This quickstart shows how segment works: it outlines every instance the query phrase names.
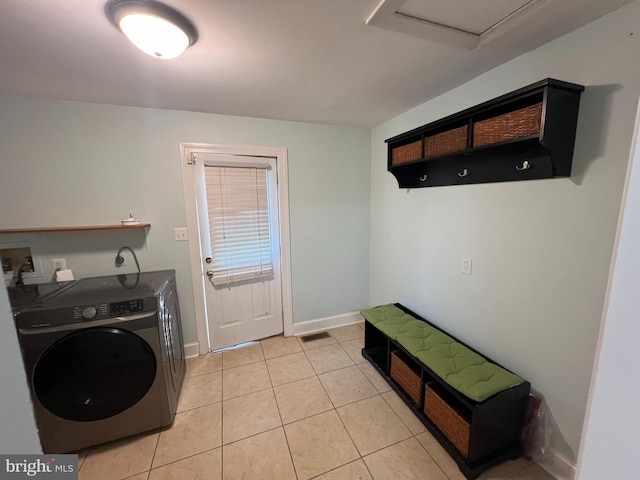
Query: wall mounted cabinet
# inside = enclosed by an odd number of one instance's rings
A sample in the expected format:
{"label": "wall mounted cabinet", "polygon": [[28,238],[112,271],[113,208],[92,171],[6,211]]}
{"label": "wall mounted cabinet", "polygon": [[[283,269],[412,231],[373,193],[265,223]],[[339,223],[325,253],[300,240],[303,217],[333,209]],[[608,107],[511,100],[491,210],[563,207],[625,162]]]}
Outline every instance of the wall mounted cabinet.
{"label": "wall mounted cabinet", "polygon": [[536,179],[570,176],[576,131],[580,97],[583,86],[552,79],[546,79],[492,100],[386,140],[388,147],[388,170],[397,178],[400,188],[409,188]]}

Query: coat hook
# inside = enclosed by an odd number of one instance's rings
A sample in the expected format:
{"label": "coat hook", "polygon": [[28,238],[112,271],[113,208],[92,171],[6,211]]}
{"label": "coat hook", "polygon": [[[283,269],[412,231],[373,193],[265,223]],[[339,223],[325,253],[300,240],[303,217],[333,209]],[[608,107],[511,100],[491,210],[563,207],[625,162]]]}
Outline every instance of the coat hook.
{"label": "coat hook", "polygon": [[420,181],[423,182],[427,180],[429,178],[427,174],[422,175],[424,176],[419,177]]}
{"label": "coat hook", "polygon": [[461,177],[465,177],[469,175],[469,173],[467,169],[466,168],[462,171],[464,172],[458,172],[458,176]]}
{"label": "coat hook", "polygon": [[531,168],[531,164],[526,160],[524,160],[521,166],[516,165],[516,170],[520,171],[527,170]]}

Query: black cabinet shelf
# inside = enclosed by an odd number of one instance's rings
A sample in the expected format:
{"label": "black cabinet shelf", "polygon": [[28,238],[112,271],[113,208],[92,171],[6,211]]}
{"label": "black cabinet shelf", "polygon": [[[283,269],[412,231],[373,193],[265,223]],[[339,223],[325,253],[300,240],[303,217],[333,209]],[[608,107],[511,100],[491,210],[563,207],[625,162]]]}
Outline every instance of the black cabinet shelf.
{"label": "black cabinet shelf", "polygon": [[409,188],[536,179],[570,176],[580,97],[583,86],[552,79],[547,79],[388,139],[388,170],[397,178],[400,188]]}
{"label": "black cabinet shelf", "polygon": [[527,142],[540,142],[539,134],[522,137],[517,139],[508,140],[495,144],[471,148],[467,148],[458,152],[452,153],[448,153],[440,155],[417,159],[412,161],[408,161],[398,165],[389,165],[389,171],[400,170],[407,165],[418,164],[423,164],[449,158],[454,159],[463,156],[469,156],[473,154],[480,154],[487,149],[491,152],[505,146],[522,144],[526,146]]}

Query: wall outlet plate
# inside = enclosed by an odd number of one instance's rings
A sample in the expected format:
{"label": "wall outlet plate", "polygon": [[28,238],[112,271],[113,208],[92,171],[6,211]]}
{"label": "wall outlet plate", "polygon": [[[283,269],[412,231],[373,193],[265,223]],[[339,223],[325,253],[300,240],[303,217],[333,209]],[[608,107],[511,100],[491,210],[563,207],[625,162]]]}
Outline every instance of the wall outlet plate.
{"label": "wall outlet plate", "polygon": [[187,241],[188,237],[187,228],[174,228],[174,237],[175,241]]}
{"label": "wall outlet plate", "polygon": [[66,259],[62,258],[59,258],[55,259],[51,259],[54,269],[54,271],[65,270],[67,269]]}

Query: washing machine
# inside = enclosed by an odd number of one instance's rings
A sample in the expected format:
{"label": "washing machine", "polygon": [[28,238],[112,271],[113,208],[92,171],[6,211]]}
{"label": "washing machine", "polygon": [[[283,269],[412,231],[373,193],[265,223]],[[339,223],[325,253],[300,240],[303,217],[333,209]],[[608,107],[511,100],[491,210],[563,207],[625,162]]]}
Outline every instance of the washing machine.
{"label": "washing machine", "polygon": [[174,270],[88,278],[76,281],[44,297],[36,304],[17,313],[15,319],[42,446],[46,453],[61,453],[76,452],[84,448],[170,425],[175,416],[185,371],[184,350]]}

